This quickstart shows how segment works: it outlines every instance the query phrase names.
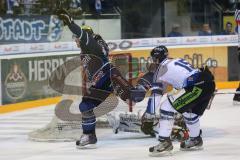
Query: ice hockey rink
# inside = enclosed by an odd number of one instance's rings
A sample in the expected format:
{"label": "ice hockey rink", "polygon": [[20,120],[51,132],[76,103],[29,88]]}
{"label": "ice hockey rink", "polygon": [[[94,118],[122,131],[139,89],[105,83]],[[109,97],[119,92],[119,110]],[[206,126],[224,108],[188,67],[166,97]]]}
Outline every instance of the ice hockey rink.
{"label": "ice hockey rink", "polygon": [[[237,160],[240,156],[240,105],[233,105],[232,102],[233,94],[222,94],[215,96],[210,110],[206,110],[205,115],[201,118],[201,122],[203,133],[204,149],[200,151],[179,151],[179,142],[174,142],[174,146],[173,155],[166,157],[161,157],[157,158],[148,156],[148,148],[157,143],[156,139],[141,134],[125,133],[113,134],[112,129],[98,129],[97,131],[99,143],[97,149],[87,150],[79,150],[75,148],[75,142],[61,142],[55,143],[39,142],[35,142],[28,140],[27,134],[31,131],[47,124],[52,119],[54,106],[45,107],[47,106],[16,112],[0,115],[0,160],[64,160],[144,160],[148,159],[179,160],[228,160]],[[220,90],[229,92],[235,90]]]}

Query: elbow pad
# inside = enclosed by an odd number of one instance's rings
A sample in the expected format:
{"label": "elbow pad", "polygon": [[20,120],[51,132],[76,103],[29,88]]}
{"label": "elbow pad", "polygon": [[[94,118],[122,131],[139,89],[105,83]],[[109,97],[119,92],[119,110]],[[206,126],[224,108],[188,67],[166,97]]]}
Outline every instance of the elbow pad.
{"label": "elbow pad", "polygon": [[153,83],[152,87],[150,89],[153,95],[154,94],[163,95],[164,93],[164,87],[162,83]]}
{"label": "elbow pad", "polygon": [[131,89],[130,92],[130,100],[135,102],[139,102],[143,100],[145,97],[146,91],[142,86],[138,85],[137,87]]}

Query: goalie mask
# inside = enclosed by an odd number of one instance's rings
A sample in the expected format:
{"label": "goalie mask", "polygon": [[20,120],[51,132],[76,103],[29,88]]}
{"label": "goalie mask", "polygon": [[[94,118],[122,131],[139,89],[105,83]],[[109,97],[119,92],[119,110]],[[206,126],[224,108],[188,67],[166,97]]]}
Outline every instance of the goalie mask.
{"label": "goalie mask", "polygon": [[165,59],[167,58],[168,54],[168,50],[165,46],[161,45],[159,46],[158,46],[152,49],[151,54],[150,52],[153,62],[156,63],[160,63]]}

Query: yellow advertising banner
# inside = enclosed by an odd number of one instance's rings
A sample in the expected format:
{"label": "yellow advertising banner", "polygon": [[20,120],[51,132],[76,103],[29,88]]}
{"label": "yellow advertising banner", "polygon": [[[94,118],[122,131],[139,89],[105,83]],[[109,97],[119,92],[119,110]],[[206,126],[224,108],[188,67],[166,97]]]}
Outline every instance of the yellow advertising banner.
{"label": "yellow advertising banner", "polygon": [[[173,58],[183,58],[189,62],[195,67],[199,67],[207,65],[211,70],[215,77],[216,82],[217,81],[228,81],[228,48],[225,46],[213,46],[209,47],[198,47],[178,48],[170,48],[169,46],[169,56]],[[112,54],[127,53],[131,53],[133,59],[137,59],[138,63],[134,63],[134,65],[140,65],[137,67],[132,67],[135,68],[139,68],[139,72],[143,72],[146,70],[146,66],[143,67],[143,65],[146,65],[147,61],[148,58],[151,50],[149,49],[145,49],[141,50],[136,50],[116,51],[112,52]],[[136,69],[135,71],[132,72],[136,72]]]}

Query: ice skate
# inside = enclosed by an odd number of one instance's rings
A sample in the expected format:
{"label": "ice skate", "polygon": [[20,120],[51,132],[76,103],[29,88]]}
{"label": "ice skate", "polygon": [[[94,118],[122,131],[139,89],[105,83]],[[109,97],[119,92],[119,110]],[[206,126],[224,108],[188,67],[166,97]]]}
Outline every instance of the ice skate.
{"label": "ice skate", "polygon": [[172,154],[171,151],[173,150],[173,146],[171,141],[170,138],[168,139],[160,140],[159,144],[155,146],[149,148],[149,156],[156,157],[167,156]]}
{"label": "ice skate", "polygon": [[201,135],[197,136],[199,137],[191,137],[188,139],[182,142],[181,142],[180,146],[180,150],[188,151],[189,150],[202,150],[203,148],[203,143]]}
{"label": "ice skate", "polygon": [[76,147],[79,149],[93,149],[97,147],[96,145],[97,141],[97,138],[95,134],[83,134],[80,138],[80,140],[76,141]]}
{"label": "ice skate", "polygon": [[[240,105],[240,94],[235,94],[233,100],[233,105]],[[240,88],[239,90],[236,91],[239,92],[240,92]]]}
{"label": "ice skate", "polygon": [[[235,93],[235,94],[233,98],[233,105],[240,105],[240,94],[239,93]],[[239,82],[239,86],[236,90],[236,92],[240,92],[240,84]]]}

